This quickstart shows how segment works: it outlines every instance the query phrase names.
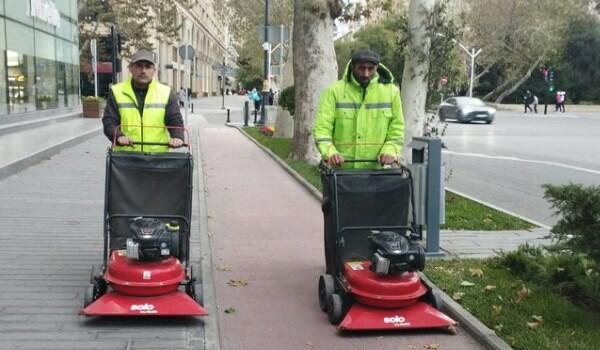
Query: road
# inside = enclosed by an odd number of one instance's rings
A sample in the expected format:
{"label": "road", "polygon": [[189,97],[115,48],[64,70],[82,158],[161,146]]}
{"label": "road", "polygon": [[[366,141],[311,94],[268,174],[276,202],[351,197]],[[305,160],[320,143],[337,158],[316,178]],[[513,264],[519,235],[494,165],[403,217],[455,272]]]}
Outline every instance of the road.
{"label": "road", "polygon": [[600,115],[593,113],[559,113],[549,112],[548,115],[500,111],[493,124],[462,124],[449,121],[443,140],[447,148],[443,155],[447,180],[447,187],[549,226],[553,225],[557,220],[544,197],[543,184],[565,184],[571,182],[589,185],[600,185],[600,160],[596,153],[600,146]]}

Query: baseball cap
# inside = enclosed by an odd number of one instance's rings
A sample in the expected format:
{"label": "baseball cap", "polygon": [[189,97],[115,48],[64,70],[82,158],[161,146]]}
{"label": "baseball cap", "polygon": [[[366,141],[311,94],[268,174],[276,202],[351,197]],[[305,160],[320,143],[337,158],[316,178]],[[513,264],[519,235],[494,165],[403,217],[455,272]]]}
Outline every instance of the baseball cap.
{"label": "baseball cap", "polygon": [[360,49],[356,51],[352,55],[351,59],[352,63],[366,62],[370,62],[376,65],[378,65],[380,61],[380,58],[378,54],[373,51],[369,49]]}
{"label": "baseball cap", "polygon": [[145,50],[139,50],[132,56],[131,63],[135,63],[141,61],[147,61],[153,64],[155,64],[154,54],[152,52]]}

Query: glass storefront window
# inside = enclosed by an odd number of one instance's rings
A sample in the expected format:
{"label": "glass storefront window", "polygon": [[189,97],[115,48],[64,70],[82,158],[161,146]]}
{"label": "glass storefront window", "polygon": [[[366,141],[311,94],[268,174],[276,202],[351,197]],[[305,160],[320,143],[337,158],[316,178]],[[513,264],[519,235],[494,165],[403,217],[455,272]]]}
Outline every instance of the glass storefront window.
{"label": "glass storefront window", "polygon": [[6,73],[6,69],[5,50],[0,48],[0,115],[4,115],[8,113],[8,108],[6,92],[6,79],[5,81]]}
{"label": "glass storefront window", "polygon": [[29,7],[30,1],[22,0],[4,0],[5,2],[6,16],[14,19],[26,24],[33,25],[33,18],[29,14]]}
{"label": "glass storefront window", "polygon": [[6,64],[7,68],[9,107],[11,113],[28,112],[35,110],[34,73],[33,55],[25,55],[11,50],[7,50],[7,60]]}
{"label": "glass storefront window", "polygon": [[36,77],[36,89],[37,96],[36,103],[37,109],[42,110],[57,107],[57,80],[55,42],[55,37],[41,32],[35,31]]}

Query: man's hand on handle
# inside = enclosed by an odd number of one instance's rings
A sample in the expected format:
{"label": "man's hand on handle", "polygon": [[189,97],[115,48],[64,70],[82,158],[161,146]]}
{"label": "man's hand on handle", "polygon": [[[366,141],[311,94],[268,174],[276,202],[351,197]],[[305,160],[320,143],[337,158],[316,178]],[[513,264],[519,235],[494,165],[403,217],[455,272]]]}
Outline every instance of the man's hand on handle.
{"label": "man's hand on handle", "polygon": [[340,154],[334,154],[328,159],[328,164],[329,162],[330,166],[341,166],[344,162],[345,161],[343,156]]}
{"label": "man's hand on handle", "polygon": [[176,138],[171,138],[169,141],[169,147],[174,148],[178,148],[183,146],[184,142],[182,139]]}
{"label": "man's hand on handle", "polygon": [[391,155],[381,154],[378,156],[378,160],[381,165],[391,165],[397,162],[397,158]]}
{"label": "man's hand on handle", "polygon": [[121,146],[133,146],[133,141],[126,136],[122,135],[124,136],[119,136],[117,139],[117,144]]}

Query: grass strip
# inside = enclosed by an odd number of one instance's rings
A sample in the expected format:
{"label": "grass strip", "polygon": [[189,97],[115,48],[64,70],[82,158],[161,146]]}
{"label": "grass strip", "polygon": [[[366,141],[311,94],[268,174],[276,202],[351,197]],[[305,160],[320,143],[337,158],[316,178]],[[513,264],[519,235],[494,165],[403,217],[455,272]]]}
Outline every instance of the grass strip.
{"label": "grass strip", "polygon": [[427,276],[439,287],[490,328],[517,350],[527,350],[562,349],[579,350],[600,349],[600,316],[592,311],[575,305],[542,286],[516,278],[509,270],[497,264],[495,258],[484,260],[429,260],[426,270]]}

